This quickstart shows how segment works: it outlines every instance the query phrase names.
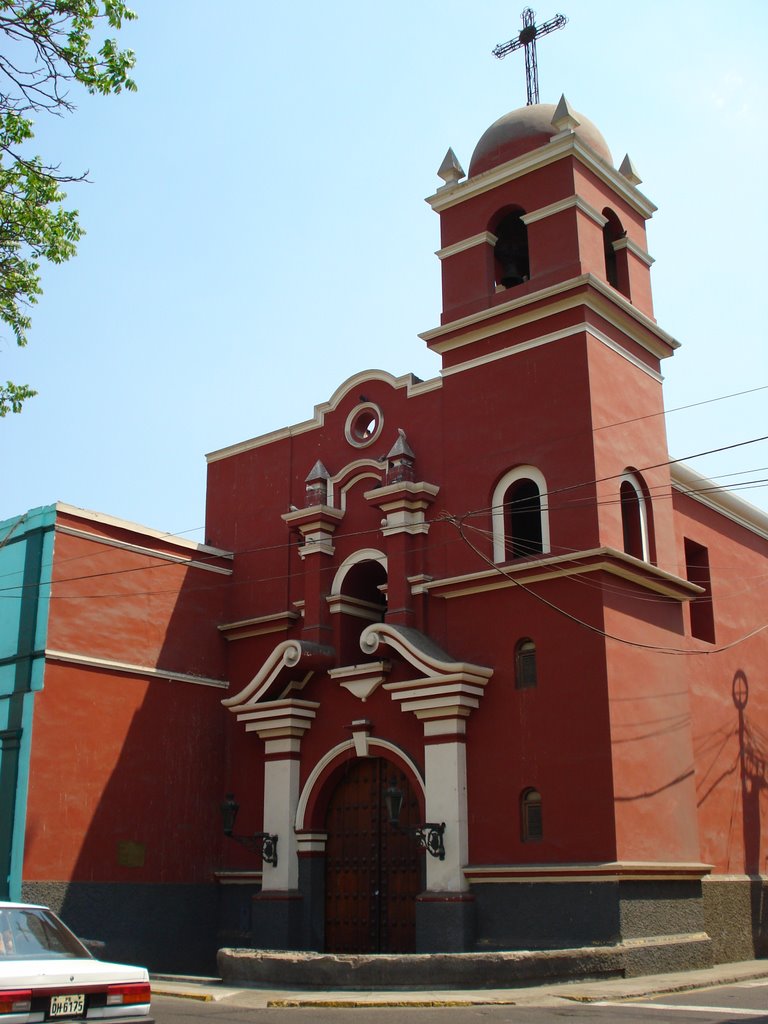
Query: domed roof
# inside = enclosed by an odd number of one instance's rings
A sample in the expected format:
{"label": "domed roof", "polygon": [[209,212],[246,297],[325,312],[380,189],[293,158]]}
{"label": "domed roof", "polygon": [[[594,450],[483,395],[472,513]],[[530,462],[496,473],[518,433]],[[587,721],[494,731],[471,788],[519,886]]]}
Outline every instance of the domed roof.
{"label": "domed roof", "polygon": [[[470,162],[469,177],[475,176],[543,145],[559,131],[551,122],[557,108],[551,104],[534,104],[514,110],[500,118],[485,131],[476,146]],[[573,116],[580,123],[575,128],[576,135],[596,152],[598,156],[612,165],[612,156],[603,136],[594,124],[583,115],[573,112]]]}

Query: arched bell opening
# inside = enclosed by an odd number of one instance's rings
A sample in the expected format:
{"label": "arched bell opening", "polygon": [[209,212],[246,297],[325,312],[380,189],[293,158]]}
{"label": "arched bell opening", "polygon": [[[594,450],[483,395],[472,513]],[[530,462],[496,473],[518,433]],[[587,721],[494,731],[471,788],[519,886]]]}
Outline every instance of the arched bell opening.
{"label": "arched bell opening", "polygon": [[492,230],[497,239],[494,249],[495,284],[497,290],[511,288],[528,281],[530,276],[530,269],[527,227],[522,219],[524,212],[521,208],[517,207],[504,212]]}
{"label": "arched bell opening", "polygon": [[353,665],[378,658],[364,654],[360,647],[360,634],[371,623],[384,622],[387,606],[386,590],[387,574],[382,558],[365,557],[342,568],[337,575],[330,600],[331,613],[337,616],[334,629],[340,665]]}
{"label": "arched bell opening", "polygon": [[626,232],[617,214],[611,208],[606,208],[601,212],[606,219],[603,229],[604,256],[606,280],[613,287],[629,298],[630,294],[626,242]]}

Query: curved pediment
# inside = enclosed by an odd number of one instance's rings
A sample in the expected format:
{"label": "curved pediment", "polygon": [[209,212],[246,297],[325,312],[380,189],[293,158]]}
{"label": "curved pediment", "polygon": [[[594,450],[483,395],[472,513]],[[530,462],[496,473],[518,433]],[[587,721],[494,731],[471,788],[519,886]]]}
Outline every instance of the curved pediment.
{"label": "curved pediment", "polygon": [[360,639],[360,646],[365,653],[371,655],[376,653],[382,645],[388,646],[399,653],[408,663],[427,678],[436,679],[443,677],[484,684],[493,674],[494,669],[456,660],[428,636],[415,628],[387,623],[374,623],[363,630]]}
{"label": "curved pediment", "polygon": [[334,664],[335,652],[333,648],[294,639],[284,641],[277,645],[248,685],[236,695],[223,700],[222,704],[235,713],[259,703],[285,698],[290,692],[301,689],[315,672],[325,670]]}

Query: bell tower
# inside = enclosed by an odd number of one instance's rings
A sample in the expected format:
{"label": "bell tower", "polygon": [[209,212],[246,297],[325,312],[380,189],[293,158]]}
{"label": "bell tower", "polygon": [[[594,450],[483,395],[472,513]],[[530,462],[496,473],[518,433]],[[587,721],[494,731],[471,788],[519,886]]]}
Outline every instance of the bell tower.
{"label": "bell tower", "polygon": [[[569,541],[572,551],[602,545],[625,551],[613,493],[615,481],[635,468],[661,466],[668,461],[663,415],[661,360],[671,355],[678,343],[658,326],[653,311],[646,224],[657,208],[638,188],[641,179],[628,155],[617,168],[605,139],[591,120],[573,110],[563,95],[557,105],[536,103],[502,116],[482,134],[472,155],[467,176],[451,149],[437,172],[443,183],[427,201],[439,216],[441,233],[442,312],[440,325],[420,336],[442,358],[444,379],[455,375],[457,387],[483,389],[487,408],[496,400],[499,439],[521,464],[539,465],[553,460],[559,469],[570,463],[561,486],[587,482],[598,497],[606,490],[606,502],[593,502],[589,528]],[[646,545],[651,560],[673,572],[678,571],[669,511],[659,507],[654,542]],[[669,470],[653,471],[654,486],[669,489]],[[578,423],[581,461],[575,460],[573,440]],[[472,374],[484,365],[490,374],[482,384]]]}
{"label": "bell tower", "polygon": [[608,146],[597,128],[583,116],[575,113],[563,96],[557,106],[538,104],[516,110],[499,119],[481,137],[472,156],[468,178],[450,149],[438,173],[445,182],[428,201],[441,218],[442,324],[448,324],[482,312],[500,309],[513,302],[587,275],[614,290],[646,317],[653,317],[645,224],[657,208],[635,187],[641,182],[628,156],[616,170]]}

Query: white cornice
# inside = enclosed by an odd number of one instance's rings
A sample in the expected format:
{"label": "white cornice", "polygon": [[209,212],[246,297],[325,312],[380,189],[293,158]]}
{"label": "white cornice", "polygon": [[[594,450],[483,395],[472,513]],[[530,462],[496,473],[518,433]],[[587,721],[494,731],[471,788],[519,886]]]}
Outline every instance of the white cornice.
{"label": "white cornice", "polygon": [[521,216],[520,218],[526,226],[573,208],[574,207],[596,223],[602,229],[608,220],[579,195],[574,195]]}
{"label": "white cornice", "polygon": [[123,674],[136,675],[162,680],[187,683],[223,689],[227,689],[229,685],[228,681],[193,675],[152,667],[77,654],[70,652],[46,649],[45,656],[47,661],[84,666]]}
{"label": "white cornice", "polygon": [[664,377],[605,334],[586,322],[582,322],[565,329],[542,336],[538,338],[501,349],[447,368],[442,371],[444,377],[463,372],[495,361],[513,356],[518,353],[558,341],[582,332],[587,332],[598,341],[628,361],[658,382],[662,382]]}
{"label": "white cornice", "polygon": [[356,373],[341,384],[327,402],[315,406],[313,418],[308,420],[273,431],[206,454],[206,462],[212,463],[316,429],[324,424],[325,416],[336,408],[349,391],[362,386],[365,382],[377,380],[386,383],[394,389],[405,388],[408,399],[442,387],[442,382],[439,377],[423,381],[411,374],[396,377],[383,370],[370,369]]}
{"label": "white cornice", "polygon": [[551,139],[552,140],[537,149],[468,179],[446,192],[439,191],[424,200],[438,213],[566,157],[572,155],[608,185],[645,219],[650,218],[657,208],[651,201],[616,170],[601,159],[574,133]]}
{"label": "white cornice", "polygon": [[461,252],[479,245],[486,244],[494,246],[498,240],[497,236],[488,231],[485,231],[475,235],[461,240],[453,244],[440,249],[435,254],[441,260],[449,257]]}
{"label": "white cornice", "polygon": [[628,238],[624,237],[613,242],[613,247],[614,251],[619,251],[625,249],[648,267],[652,266],[655,260],[650,254]]}
{"label": "white cornice", "polygon": [[[428,344],[444,337],[431,346],[435,352],[443,353],[544,318],[558,312],[582,306],[593,310],[657,358],[665,358],[680,345],[673,337],[659,327],[654,320],[639,311],[618,292],[591,274],[584,274],[507,302],[496,305],[422,333],[418,336]],[[535,306],[545,301],[548,305]]]}
{"label": "white cornice", "polygon": [[676,600],[688,601],[704,591],[700,586],[611,547],[600,547],[572,553],[500,564],[496,567],[458,576],[432,579],[412,586],[412,594],[431,593],[446,600],[494,590],[569,576],[575,576],[602,571],[624,579],[648,590]]}
{"label": "white cornice", "polygon": [[721,488],[712,481],[683,463],[674,463],[671,468],[672,486],[679,492],[704,505],[764,539],[768,539],[768,514],[731,492]]}
{"label": "white cornice", "polygon": [[711,873],[712,865],[695,862],[622,862],[607,862],[563,864],[529,864],[466,866],[465,871],[466,878],[473,884],[547,883],[608,882],[631,880],[698,880]]}
{"label": "white cornice", "polygon": [[234,558],[231,552],[191,541],[166,532],[162,532],[133,522],[98,512],[81,508],[62,502],[56,502],[55,507],[56,511],[66,515],[70,515],[104,525],[141,534],[147,537],[159,540],[167,544],[195,551],[201,554],[207,554],[229,559]]}
{"label": "white cornice", "polygon": [[[87,540],[94,543],[116,548],[149,557],[211,572],[227,575],[233,575],[233,569],[219,566],[209,563],[132,543],[121,541],[101,535],[63,525],[57,524],[55,528],[55,532]],[[231,560],[233,556],[229,553],[216,552],[213,556],[219,558],[224,558]],[[200,553],[205,553],[201,546],[197,546]],[[213,553],[214,549],[206,549]],[[53,582],[68,582],[67,580]]]}

